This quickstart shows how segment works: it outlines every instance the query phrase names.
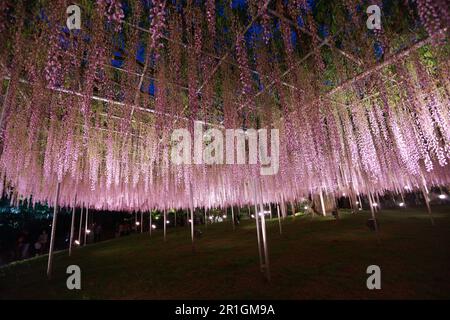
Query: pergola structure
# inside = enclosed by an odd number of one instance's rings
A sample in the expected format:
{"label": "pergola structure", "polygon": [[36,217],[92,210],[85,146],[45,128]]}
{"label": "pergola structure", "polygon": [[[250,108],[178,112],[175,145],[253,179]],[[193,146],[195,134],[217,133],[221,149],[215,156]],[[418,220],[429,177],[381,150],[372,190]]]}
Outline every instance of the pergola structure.
{"label": "pergola structure", "polygon": [[[367,195],[372,203],[374,195],[390,191],[401,193],[405,188],[427,190],[432,186],[450,184],[450,141],[449,6],[445,0],[366,1],[354,0],[333,1],[321,0],[206,0],[202,1],[184,0],[79,0],[75,3],[81,10],[81,29],[71,30],[66,26],[68,1],[3,1],[0,5],[0,75],[3,80],[3,106],[0,119],[1,139],[0,171],[3,183],[1,187],[15,202],[23,199],[65,206],[115,210],[144,211],[177,208],[204,208],[253,205],[290,202],[313,195],[349,195],[354,202],[359,195]],[[271,175],[260,176],[261,162],[240,164],[202,163],[175,165],[170,161],[171,150],[180,142],[172,139],[173,130],[185,128],[194,134],[195,123],[202,123],[204,130],[249,129],[279,129],[279,172]],[[381,29],[368,29],[366,8],[374,3],[381,10]],[[213,140],[203,139],[201,148],[214,145]]]}

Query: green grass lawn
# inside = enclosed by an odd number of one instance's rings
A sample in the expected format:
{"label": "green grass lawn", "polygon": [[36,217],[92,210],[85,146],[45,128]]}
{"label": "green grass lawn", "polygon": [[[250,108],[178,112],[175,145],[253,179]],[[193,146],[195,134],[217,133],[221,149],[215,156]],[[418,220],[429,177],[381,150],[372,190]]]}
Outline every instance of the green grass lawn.
{"label": "green grass lawn", "polygon": [[[289,218],[283,221],[283,235],[279,234],[277,220],[267,221],[272,280],[270,284],[265,282],[259,270],[259,262],[254,221],[244,220],[234,232],[230,223],[209,225],[207,231],[202,225],[203,237],[196,242],[196,253],[192,253],[188,227],[168,229],[167,243],[163,243],[162,232],[157,230],[151,238],[147,233],[124,237],[76,249],[70,258],[66,252],[59,252],[54,258],[54,277],[49,281],[46,277],[46,256],[16,263],[0,268],[0,299],[233,299],[381,299],[404,298],[409,299],[450,298],[450,207],[434,207],[436,225],[432,227],[424,209],[384,211],[378,215],[381,227],[379,244],[374,233],[369,231],[365,224],[371,213],[344,214],[339,221],[326,217],[304,217]],[[80,265],[82,272],[82,289],[70,291],[66,287],[66,267],[72,264]],[[366,267],[373,264],[380,265],[382,274],[382,289],[370,291],[366,287]]]}

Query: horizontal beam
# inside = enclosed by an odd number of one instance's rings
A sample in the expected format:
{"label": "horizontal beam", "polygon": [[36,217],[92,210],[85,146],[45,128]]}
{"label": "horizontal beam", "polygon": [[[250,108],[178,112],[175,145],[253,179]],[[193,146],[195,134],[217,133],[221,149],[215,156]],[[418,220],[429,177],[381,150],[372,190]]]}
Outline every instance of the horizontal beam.
{"label": "horizontal beam", "polygon": [[[136,109],[145,112],[169,117],[173,119],[186,121],[188,122],[192,120],[188,118],[180,116],[173,115],[171,114],[158,112],[153,109],[144,108],[139,106],[135,106]],[[102,97],[95,95],[90,96],[90,99],[111,104],[121,106],[132,107],[132,105],[122,102]],[[86,97],[86,95],[82,93],[72,90],[62,88],[52,87],[47,87],[47,89],[57,92],[68,94],[80,97]],[[205,125],[213,127],[221,127],[218,125],[199,120],[193,120]],[[19,82],[21,83],[30,85],[29,81],[20,78]],[[3,79],[9,81],[11,80],[10,76],[4,76]]]}
{"label": "horizontal beam", "polygon": [[[283,15],[273,10],[269,9],[268,8],[268,12],[274,16],[287,23],[291,25],[298,30],[302,31],[302,32],[311,36],[314,36],[312,32],[303,27],[301,27],[290,19],[289,19]],[[349,60],[358,65],[362,67],[363,63],[361,59],[357,58],[350,54],[338,48],[334,45],[328,42],[325,43],[325,44],[345,57]],[[323,41],[322,37],[317,36],[317,38],[321,41]]]}

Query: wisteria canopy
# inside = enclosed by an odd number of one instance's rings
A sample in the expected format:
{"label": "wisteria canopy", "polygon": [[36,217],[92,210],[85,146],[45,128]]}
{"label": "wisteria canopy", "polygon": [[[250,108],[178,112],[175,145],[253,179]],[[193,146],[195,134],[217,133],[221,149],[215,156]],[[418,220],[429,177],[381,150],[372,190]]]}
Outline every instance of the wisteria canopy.
{"label": "wisteria canopy", "polygon": [[[320,192],[337,195],[393,192],[450,183],[450,47],[448,41],[449,5],[446,0],[361,1],[357,0],[240,0],[79,0],[74,2],[58,0],[1,0],[0,5],[0,75],[2,79],[1,147],[0,170],[2,191],[16,201],[23,199],[53,204],[58,183],[60,187],[59,204],[66,206],[88,206],[96,209],[139,211],[155,209],[244,205],[254,202],[250,182],[259,180],[264,202],[294,201]],[[192,130],[195,120],[203,121],[205,128],[279,129],[280,135],[279,172],[274,175],[260,176],[259,164],[207,164],[174,165],[170,163],[171,133],[178,128]],[[81,8],[81,27],[75,31],[67,27],[67,7],[73,3]],[[370,4],[381,8],[381,29],[369,29],[366,24]]]}

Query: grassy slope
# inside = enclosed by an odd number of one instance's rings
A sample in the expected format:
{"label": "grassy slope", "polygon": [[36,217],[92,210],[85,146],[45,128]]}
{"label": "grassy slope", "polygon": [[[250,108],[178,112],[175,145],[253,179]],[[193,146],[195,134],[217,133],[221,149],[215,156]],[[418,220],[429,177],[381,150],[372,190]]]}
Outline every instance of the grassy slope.
{"label": "grassy slope", "polygon": [[[339,221],[329,218],[298,217],[287,219],[283,224],[283,235],[279,236],[277,220],[268,221],[269,246],[273,282],[269,284],[264,282],[259,271],[255,227],[253,222],[245,221],[233,232],[230,224],[225,223],[209,226],[202,238],[196,243],[196,253],[192,255],[188,228],[169,229],[168,241],[164,244],[160,230],[150,239],[148,234],[131,236],[113,240],[75,250],[73,256],[69,258],[66,252],[57,253],[54,262],[54,277],[50,282],[45,277],[47,257],[41,257],[0,268],[0,298],[102,299],[234,299],[377,298],[450,298],[450,208],[436,208],[436,226],[432,227],[425,212],[421,210],[385,211],[380,214],[381,244],[377,243],[375,234],[368,231],[365,222],[369,216],[367,212],[356,215],[347,214]],[[380,265],[382,272],[382,290],[370,291],[366,289],[366,267],[372,264]],[[82,272],[82,290],[66,290],[66,267],[71,264],[80,265]]]}

